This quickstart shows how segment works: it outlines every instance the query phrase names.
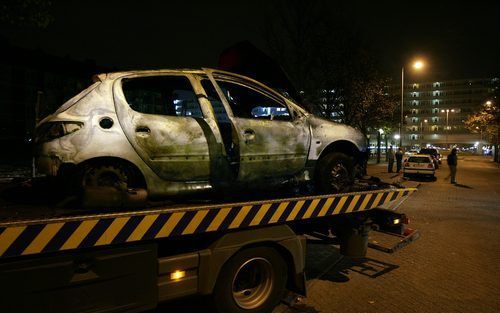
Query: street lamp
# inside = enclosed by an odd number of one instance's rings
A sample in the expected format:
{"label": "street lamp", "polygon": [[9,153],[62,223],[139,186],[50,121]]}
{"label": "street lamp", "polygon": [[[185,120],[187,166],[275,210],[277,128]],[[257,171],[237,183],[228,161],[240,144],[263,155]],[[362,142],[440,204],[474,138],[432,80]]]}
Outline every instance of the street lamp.
{"label": "street lamp", "polygon": [[413,67],[414,65],[414,68],[418,70],[423,68],[424,64],[422,61],[418,60],[414,63]]}
{"label": "street lamp", "polygon": [[421,146],[423,145],[423,122],[427,124],[428,120],[426,119],[425,118],[422,123],[422,120],[420,123],[421,140]]}
{"label": "street lamp", "polygon": [[480,132],[480,140],[478,144],[477,151],[480,155],[483,144],[483,131],[482,127],[477,126],[474,128]]}
{"label": "street lamp", "polygon": [[455,110],[453,109],[449,110],[451,109],[447,109],[445,110],[441,110],[441,114],[442,113],[446,112],[446,147],[448,147],[448,133],[449,131],[448,132],[449,125],[448,120],[449,122],[449,112],[455,112]]}
{"label": "street lamp", "polygon": [[383,133],[384,135],[384,131],[381,127],[377,132],[377,164],[381,163],[380,162],[381,152],[381,137]]}
{"label": "street lamp", "polygon": [[479,131],[480,131],[480,142],[482,143],[483,138],[482,137],[482,132],[483,132],[482,128],[481,128],[478,126],[476,126],[475,129]]}
{"label": "street lamp", "polygon": [[[404,121],[404,77],[405,67],[403,66],[402,65],[401,74],[401,116],[399,128],[399,137],[400,135],[399,142],[399,147],[402,147],[403,137],[403,132],[402,132]],[[421,70],[424,66],[424,62],[420,60],[416,60],[413,64],[412,67],[416,70]]]}

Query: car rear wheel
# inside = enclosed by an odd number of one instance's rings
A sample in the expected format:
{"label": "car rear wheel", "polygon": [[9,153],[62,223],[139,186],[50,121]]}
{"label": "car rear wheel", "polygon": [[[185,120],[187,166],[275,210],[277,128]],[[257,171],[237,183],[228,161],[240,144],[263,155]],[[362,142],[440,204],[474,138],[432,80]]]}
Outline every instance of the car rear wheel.
{"label": "car rear wheel", "polygon": [[83,175],[81,179],[81,183],[83,188],[88,187],[112,187],[118,190],[126,190],[129,186],[129,176],[124,168],[120,166],[107,164],[102,164],[100,165],[93,165],[87,166],[84,170]]}
{"label": "car rear wheel", "polygon": [[140,208],[145,207],[148,195],[140,176],[131,167],[119,162],[94,162],[81,165],[77,175],[75,175],[72,194],[76,196],[77,204],[84,208],[100,208],[133,207]]}
{"label": "car rear wheel", "polygon": [[346,155],[342,153],[330,153],[319,160],[319,162],[316,179],[318,190],[323,193],[329,193],[348,192],[352,186],[354,181],[354,167],[350,158]]}

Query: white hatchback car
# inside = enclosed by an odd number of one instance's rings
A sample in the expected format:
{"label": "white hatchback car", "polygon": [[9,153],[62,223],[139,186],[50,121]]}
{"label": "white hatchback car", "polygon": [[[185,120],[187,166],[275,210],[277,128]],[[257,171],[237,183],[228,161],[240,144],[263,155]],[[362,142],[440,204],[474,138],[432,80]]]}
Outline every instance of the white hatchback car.
{"label": "white hatchback car", "polygon": [[422,155],[418,154],[416,155],[412,155],[407,158],[404,163],[403,172],[403,177],[418,176],[425,176],[435,178],[435,166],[432,158],[428,155]]}

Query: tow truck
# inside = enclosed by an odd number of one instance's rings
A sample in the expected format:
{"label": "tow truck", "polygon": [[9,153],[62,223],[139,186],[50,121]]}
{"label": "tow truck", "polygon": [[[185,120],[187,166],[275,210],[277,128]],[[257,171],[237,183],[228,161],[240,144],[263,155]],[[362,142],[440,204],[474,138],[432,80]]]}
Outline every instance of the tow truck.
{"label": "tow truck", "polygon": [[339,194],[257,200],[229,203],[223,201],[205,204],[196,203],[165,205],[139,210],[119,211],[106,211],[105,207],[93,214],[67,212],[48,215],[40,211],[39,217],[21,215],[0,220],[0,301],[3,312],[140,312],[155,308],[159,303],[191,295],[211,295],[216,312],[270,312],[288,294],[306,296],[305,259],[307,233],[338,240],[341,254],[351,257],[365,257],[368,245],[368,234],[373,229],[408,237],[407,217],[395,209],[415,192],[416,188],[392,188]]}

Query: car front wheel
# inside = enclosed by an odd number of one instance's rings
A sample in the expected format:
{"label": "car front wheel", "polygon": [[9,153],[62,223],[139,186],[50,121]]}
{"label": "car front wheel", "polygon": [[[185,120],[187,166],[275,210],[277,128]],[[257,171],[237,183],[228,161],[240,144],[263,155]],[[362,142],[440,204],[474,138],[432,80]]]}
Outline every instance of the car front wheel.
{"label": "car front wheel", "polygon": [[330,153],[319,160],[318,169],[316,173],[317,177],[316,181],[318,190],[322,193],[329,193],[348,192],[354,183],[354,167],[350,158],[346,155],[342,153]]}

